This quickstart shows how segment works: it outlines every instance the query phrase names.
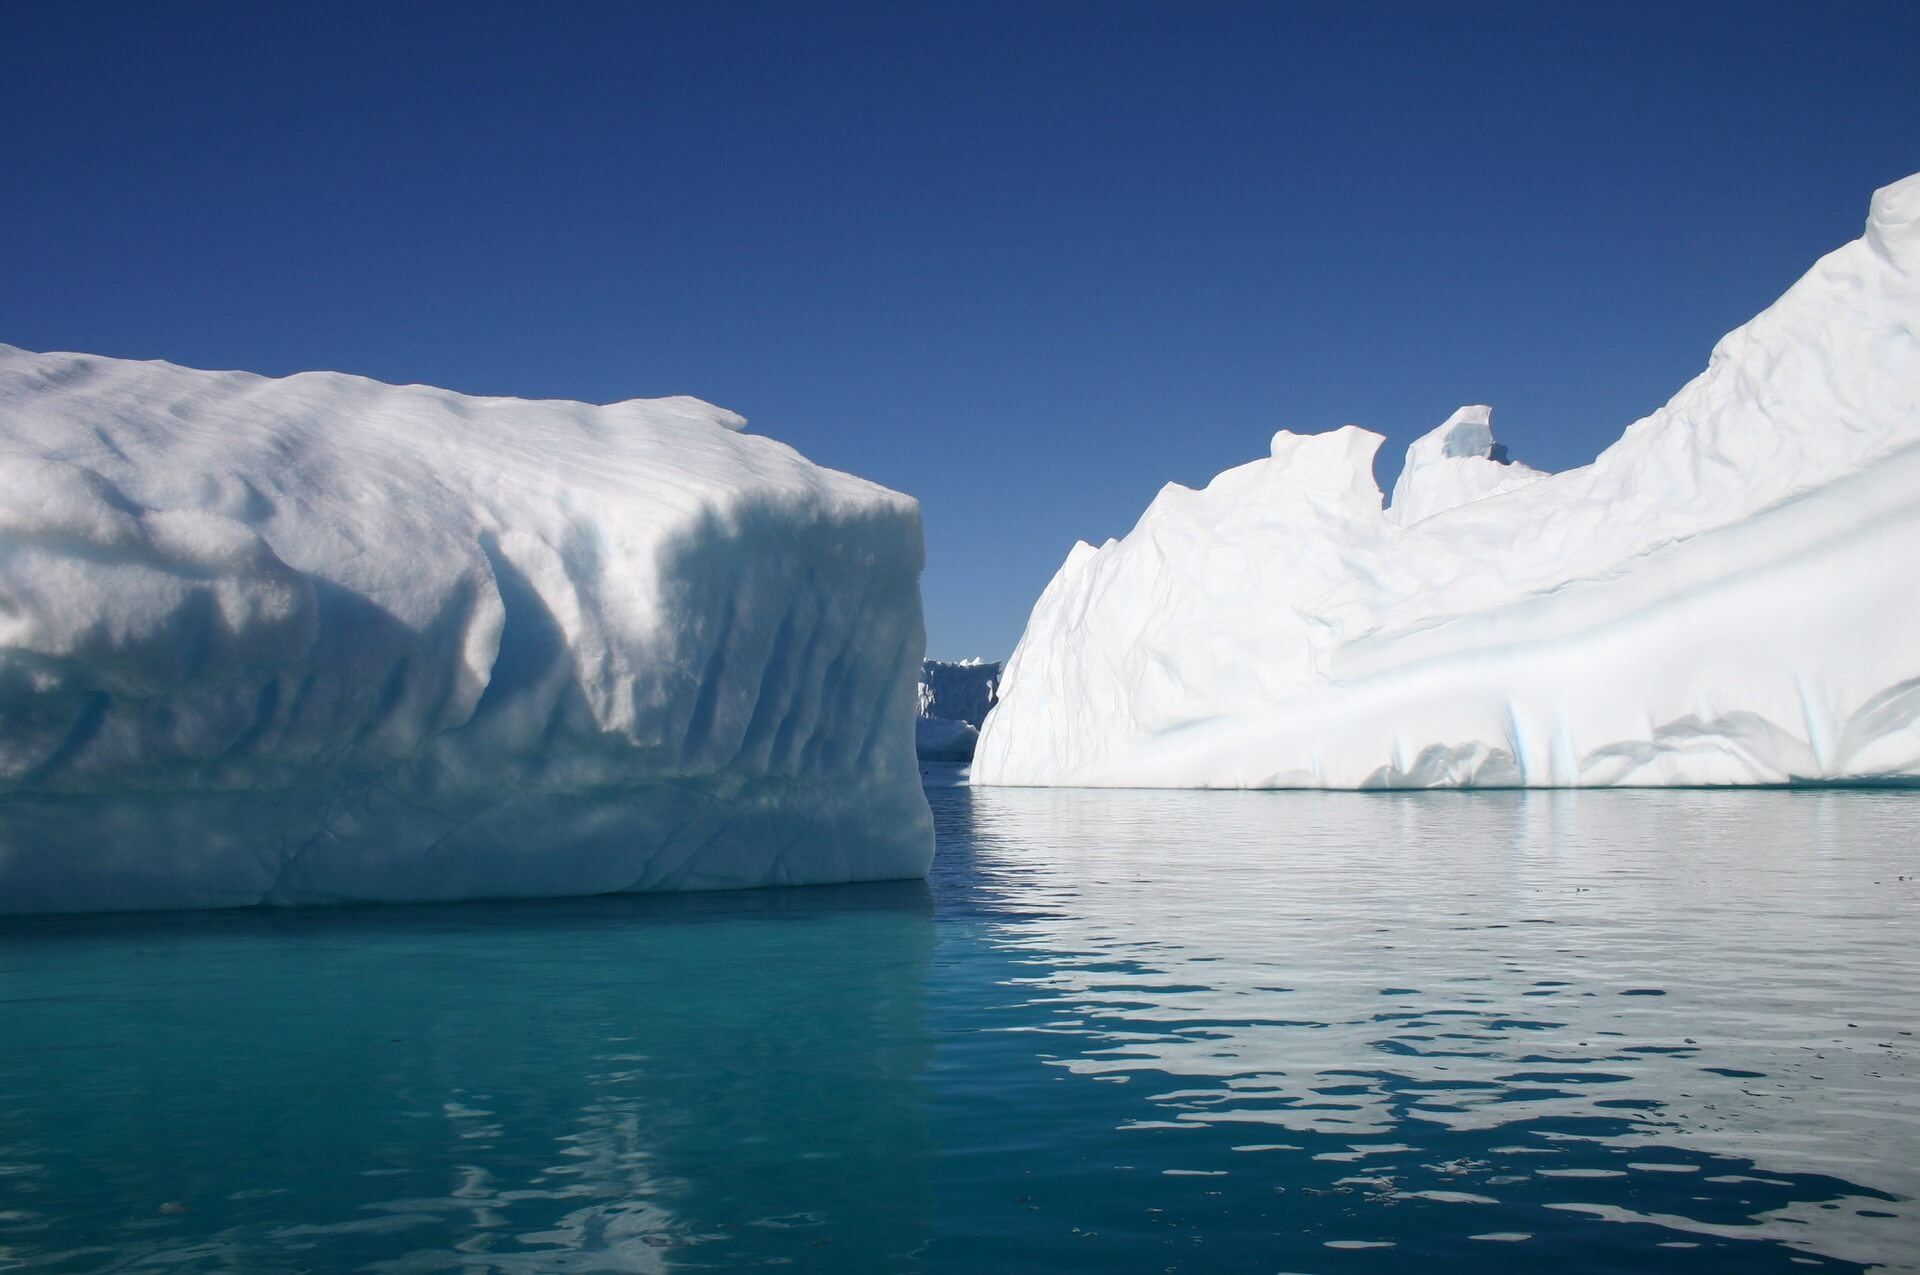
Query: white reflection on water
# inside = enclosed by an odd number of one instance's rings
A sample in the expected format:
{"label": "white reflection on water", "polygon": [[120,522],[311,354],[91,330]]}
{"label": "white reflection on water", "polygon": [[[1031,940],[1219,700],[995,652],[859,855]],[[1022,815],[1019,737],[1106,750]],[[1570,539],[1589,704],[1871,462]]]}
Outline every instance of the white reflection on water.
{"label": "white reflection on water", "polygon": [[[1920,1241],[1920,1068],[1913,1031],[1920,1028],[1920,877],[1915,793],[1846,791],[1341,794],[980,789],[945,816],[971,825],[971,869],[1008,918],[994,941],[1033,957],[1026,992],[1051,1011],[1043,1031],[1061,1036],[1052,1064],[1093,1080],[1147,1080],[1163,1122],[1246,1126],[1244,1145],[1288,1147],[1290,1137],[1333,1135],[1351,1142],[1321,1160],[1418,1162],[1422,1131],[1514,1131],[1509,1152],[1558,1182],[1557,1208],[1713,1235],[1778,1240],[1844,1260],[1909,1264]],[[1738,1156],[1775,1172],[1824,1174],[1896,1197],[1795,1203],[1737,1227],[1582,1199],[1582,1183],[1605,1177],[1696,1171],[1684,1155]],[[1470,1195],[1498,1198],[1517,1176],[1471,1165],[1427,1165],[1413,1176]]]}

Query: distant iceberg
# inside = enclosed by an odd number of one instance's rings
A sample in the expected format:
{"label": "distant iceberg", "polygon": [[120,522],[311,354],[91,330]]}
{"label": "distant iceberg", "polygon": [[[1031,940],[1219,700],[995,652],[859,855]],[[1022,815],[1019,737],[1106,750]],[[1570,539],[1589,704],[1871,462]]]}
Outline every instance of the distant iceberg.
{"label": "distant iceberg", "polygon": [[924,875],[933,840],[914,755],[914,687],[924,642],[918,587],[923,552],[917,504],[874,484],[815,466],[781,443],[741,433],[741,417],[689,398],[592,405],[473,397],[322,372],[277,379],[0,346],[0,912],[549,895],[847,881]]}
{"label": "distant iceberg", "polygon": [[1075,547],[1035,608],[975,753],[974,783],[1196,787],[1731,785],[1920,779],[1920,175],[1877,192],[1864,237],[1824,257],[1772,307],[1718,343],[1706,371],[1586,467],[1551,476],[1505,460],[1484,407],[1468,407],[1412,446],[1389,507],[1370,472],[1380,436],[1350,427],[1315,436],[1275,435],[1270,457],[1224,472],[1203,490],[1167,486],[1124,540]]}
{"label": "distant iceberg", "polygon": [[921,717],[964,722],[978,729],[996,702],[1002,671],[1001,662],[972,657],[958,661],[923,660],[919,683],[919,709]]}
{"label": "distant iceberg", "polygon": [[961,764],[971,760],[978,737],[978,729],[996,702],[1002,664],[974,657],[958,661],[923,660],[918,690],[919,716],[916,725],[916,744],[920,761]]}

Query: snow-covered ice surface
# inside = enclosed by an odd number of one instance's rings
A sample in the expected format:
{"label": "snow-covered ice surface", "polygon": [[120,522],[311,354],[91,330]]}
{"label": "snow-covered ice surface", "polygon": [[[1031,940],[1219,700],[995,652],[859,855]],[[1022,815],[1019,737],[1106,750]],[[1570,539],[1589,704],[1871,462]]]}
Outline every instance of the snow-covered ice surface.
{"label": "snow-covered ice surface", "polygon": [[0,912],[575,894],[845,881],[923,875],[931,859],[931,823],[914,760],[915,681],[924,642],[918,587],[923,552],[917,504],[880,486],[813,465],[784,444],[740,432],[741,417],[687,397],[596,405],[474,397],[326,372],[274,378],[0,346]]}
{"label": "snow-covered ice surface", "polygon": [[1920,211],[1920,175],[1876,192],[1864,237],[1824,257],[1774,305],[1717,344],[1706,371],[1587,466],[1553,476],[1499,463],[1484,408],[1467,408],[1413,446],[1390,509],[1370,474],[1379,436],[1350,427],[1317,436],[1275,435],[1270,457],[1224,472],[1202,491],[1168,485],[1126,538],[1099,548],[1078,544],[1037,604],[975,753],[974,783],[1226,787],[1706,785],[1920,779]]}

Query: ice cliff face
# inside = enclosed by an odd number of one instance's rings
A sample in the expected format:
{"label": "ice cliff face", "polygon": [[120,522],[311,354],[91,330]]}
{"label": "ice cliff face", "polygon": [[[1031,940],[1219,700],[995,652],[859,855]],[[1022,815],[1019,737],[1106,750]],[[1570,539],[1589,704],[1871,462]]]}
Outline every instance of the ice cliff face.
{"label": "ice cliff face", "polygon": [[0,911],[20,911],[566,894],[917,876],[931,860],[931,827],[913,756],[914,678],[922,653],[919,510],[909,498],[809,463],[782,443],[740,433],[741,418],[690,398],[591,405],[479,398],[322,372],[273,379],[0,346]]}
{"label": "ice cliff face", "polygon": [[1920,778],[1920,411],[1920,175],[1877,192],[1864,237],[1823,258],[1773,306],[1718,343],[1706,371],[1586,467],[1552,476],[1500,463],[1484,408],[1466,408],[1415,445],[1388,509],[1369,473],[1380,437],[1351,427],[1318,436],[1275,435],[1270,458],[1224,472],[1203,490],[1164,488],[1125,540],[1075,548],[1036,606],[974,760],[974,783],[1264,787],[1743,784]]}

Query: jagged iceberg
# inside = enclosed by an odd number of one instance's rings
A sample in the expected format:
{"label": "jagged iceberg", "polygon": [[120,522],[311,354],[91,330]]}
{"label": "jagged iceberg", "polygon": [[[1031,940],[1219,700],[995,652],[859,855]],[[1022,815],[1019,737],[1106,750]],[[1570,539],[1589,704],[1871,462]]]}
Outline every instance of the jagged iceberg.
{"label": "jagged iceberg", "polygon": [[1387,509],[1370,471],[1379,436],[1351,427],[1309,437],[1277,433],[1268,458],[1224,472],[1202,491],[1167,486],[1123,541],[1076,546],[1037,604],[976,749],[973,783],[1227,787],[1713,785],[1920,779],[1920,203],[1920,175],[1876,192],[1864,237],[1824,257],[1774,305],[1717,344],[1707,370],[1586,467],[1550,476],[1502,461],[1484,408],[1467,408],[1415,445]]}
{"label": "jagged iceberg", "polygon": [[917,504],[903,495],[815,465],[723,410],[686,397],[605,405],[482,398],[322,372],[278,379],[0,346],[0,912],[575,894],[845,881],[923,875],[933,844],[914,755],[915,681],[924,643],[918,588],[923,553]]}

